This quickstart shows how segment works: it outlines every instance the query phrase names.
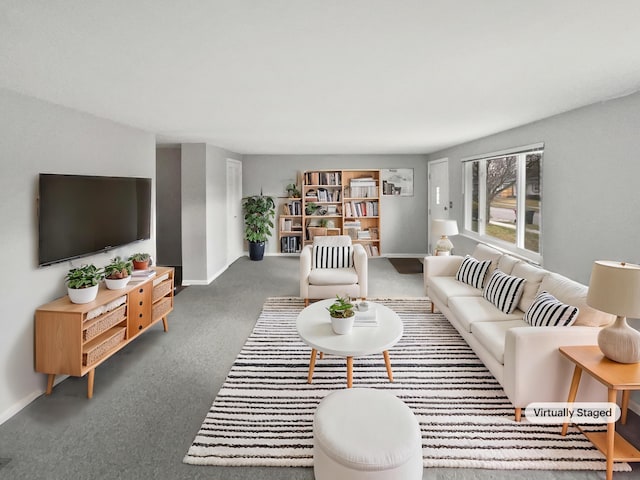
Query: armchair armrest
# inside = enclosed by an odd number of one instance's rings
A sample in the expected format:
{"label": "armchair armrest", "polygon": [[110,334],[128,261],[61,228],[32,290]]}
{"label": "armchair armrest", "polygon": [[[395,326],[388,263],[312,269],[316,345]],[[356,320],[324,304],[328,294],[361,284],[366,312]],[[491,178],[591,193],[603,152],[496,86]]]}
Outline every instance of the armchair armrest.
{"label": "armchair armrest", "polygon": [[354,244],[354,266],[356,270],[358,277],[358,283],[360,287],[360,297],[366,298],[368,293],[368,257],[366,252],[364,248],[361,244]]}
{"label": "armchair armrest", "polygon": [[424,289],[426,294],[427,290],[428,280],[429,277],[440,276],[455,276],[464,258],[464,257],[456,255],[450,256],[428,256],[424,258],[423,271]]}
{"label": "armchair armrest", "polygon": [[308,298],[309,294],[309,276],[311,269],[312,249],[312,245],[306,245],[302,250],[300,256],[299,270],[300,292],[300,298]]}

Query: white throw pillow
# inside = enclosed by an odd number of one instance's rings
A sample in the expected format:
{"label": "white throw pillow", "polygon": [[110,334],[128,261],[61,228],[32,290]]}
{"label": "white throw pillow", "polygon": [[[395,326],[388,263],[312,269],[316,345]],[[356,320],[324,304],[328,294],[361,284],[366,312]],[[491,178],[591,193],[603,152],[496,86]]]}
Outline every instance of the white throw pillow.
{"label": "white throw pillow", "polygon": [[496,269],[491,276],[486,286],[483,291],[483,297],[494,305],[504,313],[509,314],[513,312],[517,305],[524,289],[525,279],[505,274],[505,273],[498,269]]}
{"label": "white throw pillow", "polygon": [[312,253],[312,268],[349,268],[354,266],[353,255],[353,246],[336,246],[314,245]]}
{"label": "white throw pillow", "polygon": [[470,285],[476,288],[482,288],[483,282],[488,270],[491,265],[491,260],[486,260],[481,262],[472,257],[467,255],[460,266],[456,274],[456,280],[457,280]]}
{"label": "white throw pillow", "polygon": [[541,291],[536,297],[524,316],[524,321],[533,326],[569,326],[575,322],[579,312],[579,308],[562,303],[552,295],[546,291]]}

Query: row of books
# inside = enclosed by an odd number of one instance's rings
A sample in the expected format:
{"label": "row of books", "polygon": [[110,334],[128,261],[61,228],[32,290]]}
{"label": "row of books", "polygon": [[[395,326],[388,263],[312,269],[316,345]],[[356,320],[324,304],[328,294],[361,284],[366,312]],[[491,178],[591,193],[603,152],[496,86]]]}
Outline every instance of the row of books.
{"label": "row of books", "polygon": [[340,202],[342,197],[342,193],[340,189],[332,189],[318,188],[317,191],[313,190],[308,190],[305,195],[305,201],[324,202]]}
{"label": "row of books", "polygon": [[351,179],[349,187],[345,193],[345,195],[351,198],[375,198],[379,197],[379,190],[377,182],[373,177],[362,177],[360,178]]}
{"label": "row of books", "polygon": [[296,236],[287,236],[281,238],[281,253],[300,253],[302,244],[300,237]]}
{"label": "row of books", "polygon": [[302,224],[300,219],[293,219],[280,217],[280,231],[285,232],[298,231],[302,231]]}
{"label": "row of books", "polygon": [[345,212],[345,217],[374,217],[379,215],[378,206],[378,201],[362,201],[360,202],[352,201],[350,202],[345,202],[344,206]]}
{"label": "row of books", "polygon": [[283,204],[283,213],[286,215],[302,215],[302,200],[294,200]]}
{"label": "row of books", "polygon": [[363,246],[368,256],[373,257],[379,256],[380,255],[379,250],[377,245],[372,244],[368,244],[364,243]]}
{"label": "row of books", "polygon": [[338,171],[334,172],[320,172],[314,171],[312,172],[306,172],[304,180],[306,185],[342,185],[341,172]]}

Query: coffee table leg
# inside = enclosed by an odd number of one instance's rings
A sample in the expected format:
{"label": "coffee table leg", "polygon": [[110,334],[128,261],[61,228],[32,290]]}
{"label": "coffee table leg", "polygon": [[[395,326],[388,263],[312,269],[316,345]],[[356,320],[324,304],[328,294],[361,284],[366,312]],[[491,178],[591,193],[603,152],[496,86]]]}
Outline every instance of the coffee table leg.
{"label": "coffee table leg", "polygon": [[384,358],[387,372],[390,382],[394,382],[393,375],[393,374],[390,362],[388,351],[384,350],[383,353]]}
{"label": "coffee table leg", "polygon": [[316,349],[312,349],[309,366],[308,377],[308,384],[312,383],[312,381],[314,370],[316,359],[317,354],[317,350]]}
{"label": "coffee table leg", "polygon": [[351,388],[352,387],[353,379],[353,358],[352,356],[348,356],[347,358],[346,356],[347,366],[347,388]]}

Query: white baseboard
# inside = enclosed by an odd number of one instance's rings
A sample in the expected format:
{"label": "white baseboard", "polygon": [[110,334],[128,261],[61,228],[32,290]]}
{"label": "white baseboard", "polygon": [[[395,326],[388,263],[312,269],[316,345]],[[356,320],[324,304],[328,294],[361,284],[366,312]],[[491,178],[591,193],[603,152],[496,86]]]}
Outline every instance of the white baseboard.
{"label": "white baseboard", "polygon": [[[0,413],[0,425],[7,421],[39,397],[44,393],[45,393],[45,389],[34,391],[27,395],[11,406],[6,410]],[[54,382],[54,386],[65,380],[69,375],[61,375],[56,377],[56,381]]]}
{"label": "white baseboard", "polygon": [[182,279],[182,286],[205,286],[210,284],[223,273],[230,265],[226,265],[210,277],[206,280],[198,280]]}

